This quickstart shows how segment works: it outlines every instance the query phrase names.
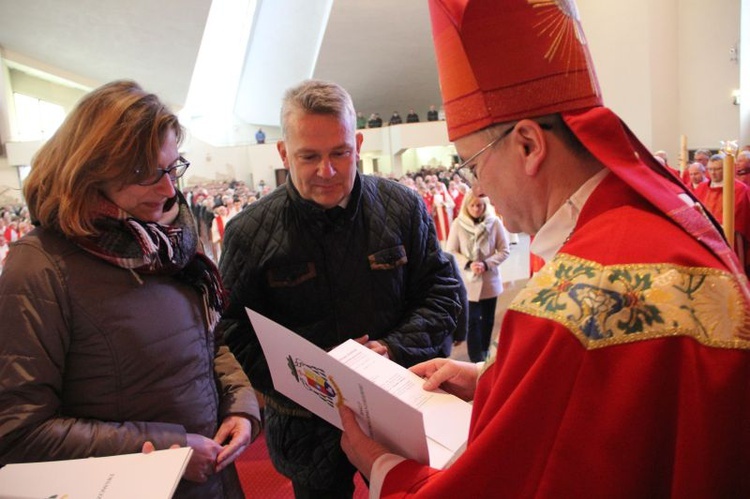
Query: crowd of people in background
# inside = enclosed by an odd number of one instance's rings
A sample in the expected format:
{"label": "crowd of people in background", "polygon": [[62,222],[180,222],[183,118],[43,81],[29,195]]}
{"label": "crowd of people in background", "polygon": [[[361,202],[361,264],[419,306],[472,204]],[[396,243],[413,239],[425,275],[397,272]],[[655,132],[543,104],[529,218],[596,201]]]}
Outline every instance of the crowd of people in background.
{"label": "crowd of people in background", "polygon": [[193,212],[198,228],[198,233],[202,241],[206,254],[216,262],[220,260],[225,227],[230,220],[245,207],[271,191],[271,187],[263,179],[255,186],[248,186],[245,182],[237,180],[231,180],[192,185],[184,189],[185,196]]}
{"label": "crowd of people in background", "polygon": [[[182,189],[191,207],[198,226],[198,230],[206,253],[217,263],[221,255],[224,230],[227,223],[243,208],[271,191],[272,187],[263,180],[253,187],[240,180],[224,180],[187,186]],[[445,246],[451,222],[458,215],[464,195],[469,188],[453,170],[445,166],[435,167],[426,167],[393,179],[417,191],[424,201],[435,222],[441,244]],[[0,214],[0,272],[11,243],[30,231],[33,227],[26,206],[22,204],[2,206]]]}
{"label": "crowd of people in background", "polygon": [[[217,263],[221,254],[224,230],[228,222],[244,207],[270,192],[272,187],[262,180],[255,186],[248,186],[245,182],[237,180],[225,180],[184,187],[184,192],[193,210],[206,252]],[[453,220],[458,217],[464,196],[469,189],[452,167],[441,166],[435,167],[424,166],[418,170],[393,179],[415,190],[420,194],[433,218],[441,245],[445,247]],[[722,183],[723,171],[720,167],[723,163],[724,155],[705,149],[698,149],[693,154],[692,160],[680,175],[682,179],[720,222],[722,217],[717,191]],[[735,188],[737,231],[740,235],[747,233],[740,242],[741,248],[747,248],[750,234],[750,190],[745,186],[750,186],[750,146],[746,146],[736,157],[736,181],[742,185]],[[32,226],[26,207],[21,204],[3,206],[0,215],[0,272],[10,244],[31,230]],[[657,151],[654,155],[670,167],[664,151]],[[518,242],[517,234],[510,234],[511,245]],[[437,113],[432,105],[429,112]]]}
{"label": "crowd of people in background", "polygon": [[0,272],[2,272],[4,262],[9,250],[9,245],[13,242],[19,239],[33,228],[30,219],[27,207],[22,204],[10,204],[0,208]]}
{"label": "crowd of people in background", "polygon": [[[271,191],[272,187],[261,180],[255,187],[238,180],[227,180],[188,186],[183,190],[192,207],[207,254],[218,263],[221,253],[225,225],[243,208]],[[448,238],[452,221],[458,216],[464,196],[469,189],[454,169],[443,166],[433,167],[424,166],[418,170],[394,179],[418,192],[432,215],[441,244],[445,246]],[[693,154],[692,160],[681,174],[681,178],[720,222],[722,217],[721,202],[716,200],[723,178],[723,154],[704,149],[697,149]],[[736,229],[740,235],[745,234],[740,241],[740,247],[747,249],[750,230],[750,188],[750,145],[737,154],[735,163],[736,171],[735,203]],[[11,243],[31,230],[32,226],[26,207],[21,204],[5,205],[0,213],[0,272]],[[665,154],[658,150],[654,155],[669,164]],[[517,242],[517,235],[510,233],[511,243]]]}
{"label": "crowd of people in background", "polygon": [[[723,206],[724,188],[724,166],[726,157],[723,152],[713,152],[708,149],[697,149],[693,154],[692,159],[682,171],[675,170],[683,182],[716,220],[719,224],[723,224],[724,212]],[[737,254],[746,274],[750,276],[750,145],[746,145],[735,155],[734,204],[734,236],[727,238]],[[655,151],[654,156],[660,163],[674,169],[669,163],[666,151]]]}
{"label": "crowd of people in background", "polygon": [[[245,207],[271,191],[271,186],[262,181],[255,188],[237,180],[187,186],[184,190],[186,197],[191,206],[198,225],[198,230],[208,255],[218,263],[221,254],[225,227],[231,219]],[[450,231],[451,224],[458,215],[465,195],[470,188],[453,169],[445,166],[430,167],[424,166],[418,170],[405,174],[398,179],[390,174],[390,178],[418,192],[433,218],[441,246],[445,247]],[[510,234],[512,243],[518,243],[518,235]]]}

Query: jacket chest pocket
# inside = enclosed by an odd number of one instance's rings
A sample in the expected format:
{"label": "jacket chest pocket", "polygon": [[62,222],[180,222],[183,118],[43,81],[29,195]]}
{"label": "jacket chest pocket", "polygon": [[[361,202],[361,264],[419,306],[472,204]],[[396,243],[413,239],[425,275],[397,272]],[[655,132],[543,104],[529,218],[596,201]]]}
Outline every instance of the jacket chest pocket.
{"label": "jacket chest pocket", "polygon": [[406,251],[403,245],[400,245],[381,250],[368,256],[369,265],[371,270],[392,270],[404,265],[408,262]]}

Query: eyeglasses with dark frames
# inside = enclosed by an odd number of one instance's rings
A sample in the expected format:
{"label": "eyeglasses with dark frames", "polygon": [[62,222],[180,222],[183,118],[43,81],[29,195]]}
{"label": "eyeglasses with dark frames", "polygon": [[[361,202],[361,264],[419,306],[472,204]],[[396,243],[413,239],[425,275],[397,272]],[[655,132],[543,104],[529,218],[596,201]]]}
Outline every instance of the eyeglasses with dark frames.
{"label": "eyeglasses with dark frames", "polygon": [[[497,144],[504,138],[508,136],[514,130],[517,123],[515,123],[501,134],[494,138],[487,144],[469,158],[459,164],[456,171],[461,178],[465,182],[471,187],[478,179],[475,171],[478,163],[476,161],[481,155]],[[550,124],[539,123],[539,126],[544,130],[548,130],[552,128]]]}
{"label": "eyeglasses with dark frames", "polygon": [[142,181],[138,182],[138,185],[145,186],[149,186],[158,183],[165,174],[169,175],[169,176],[173,182],[184,175],[191,163],[182,156],[179,157],[175,164],[165,169],[157,168],[155,173]]}

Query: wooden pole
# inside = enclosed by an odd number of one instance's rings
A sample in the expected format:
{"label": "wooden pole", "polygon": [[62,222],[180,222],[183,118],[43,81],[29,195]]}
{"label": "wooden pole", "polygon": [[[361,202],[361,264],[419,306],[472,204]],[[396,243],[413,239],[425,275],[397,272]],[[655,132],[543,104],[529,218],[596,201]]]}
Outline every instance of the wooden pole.
{"label": "wooden pole", "polygon": [[724,158],[723,167],[723,217],[722,224],[726,238],[731,248],[734,249],[735,215],[734,210],[735,202],[735,194],[734,183],[735,177],[734,156],[731,150],[727,147]]}

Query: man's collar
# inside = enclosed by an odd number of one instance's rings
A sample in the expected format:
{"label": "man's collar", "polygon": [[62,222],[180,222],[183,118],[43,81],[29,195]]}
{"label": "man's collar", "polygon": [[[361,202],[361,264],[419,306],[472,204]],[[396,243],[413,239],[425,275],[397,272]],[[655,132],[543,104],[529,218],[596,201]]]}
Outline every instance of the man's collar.
{"label": "man's collar", "polygon": [[[326,215],[326,209],[313,201],[302,198],[298,190],[289,177],[286,182],[287,190],[292,201],[306,216],[321,220],[330,220]],[[337,220],[352,219],[357,210],[362,189],[362,181],[360,173],[357,172],[352,190],[349,195],[340,201],[334,209],[339,207],[344,209],[345,215],[335,217]]]}
{"label": "man's collar", "polygon": [[549,262],[567,240],[575,227],[582,208],[595,189],[610,172],[605,168],[594,175],[581,185],[577,191],[566,200],[563,204],[545,223],[536,234],[530,246],[530,251],[544,259],[545,262]]}

